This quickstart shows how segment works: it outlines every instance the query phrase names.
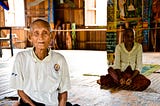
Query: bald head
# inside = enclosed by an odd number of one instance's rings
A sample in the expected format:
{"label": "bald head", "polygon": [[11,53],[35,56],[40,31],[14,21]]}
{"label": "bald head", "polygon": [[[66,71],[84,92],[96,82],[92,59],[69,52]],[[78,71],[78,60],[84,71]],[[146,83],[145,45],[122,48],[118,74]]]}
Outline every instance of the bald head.
{"label": "bald head", "polygon": [[40,27],[44,27],[48,29],[48,31],[51,31],[50,25],[47,21],[40,19],[36,19],[38,20],[33,21],[30,26],[30,31],[32,32],[34,28]]}

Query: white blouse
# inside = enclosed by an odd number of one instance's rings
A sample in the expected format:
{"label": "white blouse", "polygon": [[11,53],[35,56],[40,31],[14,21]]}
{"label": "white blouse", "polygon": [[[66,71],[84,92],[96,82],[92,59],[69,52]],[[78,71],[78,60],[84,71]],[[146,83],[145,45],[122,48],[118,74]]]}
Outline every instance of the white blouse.
{"label": "white blouse", "polygon": [[142,67],[142,54],[143,50],[142,49],[142,45],[136,42],[134,42],[134,45],[131,51],[128,51],[125,47],[124,43],[119,44],[116,46],[115,53],[114,69],[121,69],[121,71],[123,71],[130,65],[132,69],[133,70],[137,70],[141,71]]}

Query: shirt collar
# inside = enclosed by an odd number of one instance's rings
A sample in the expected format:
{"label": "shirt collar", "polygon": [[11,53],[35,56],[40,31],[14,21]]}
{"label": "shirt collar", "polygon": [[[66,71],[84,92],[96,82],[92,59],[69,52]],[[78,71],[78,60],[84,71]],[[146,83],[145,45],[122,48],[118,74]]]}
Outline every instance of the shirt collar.
{"label": "shirt collar", "polygon": [[39,59],[36,55],[34,51],[34,46],[32,49],[32,53],[31,53],[34,61],[37,62],[47,62],[51,60],[51,50],[52,49],[48,48],[48,55],[42,60]]}

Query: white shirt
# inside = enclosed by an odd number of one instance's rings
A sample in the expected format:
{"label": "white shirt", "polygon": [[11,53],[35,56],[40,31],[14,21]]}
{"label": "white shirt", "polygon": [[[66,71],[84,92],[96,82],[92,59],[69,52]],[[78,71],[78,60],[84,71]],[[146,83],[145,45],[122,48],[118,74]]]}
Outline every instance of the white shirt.
{"label": "white shirt", "polygon": [[[22,90],[32,99],[35,101],[42,103],[43,103],[48,106],[58,106],[58,93],[62,93],[69,90],[70,88],[70,82],[69,75],[68,66],[65,59],[62,55],[51,50],[50,50],[48,55],[45,59],[41,60],[38,59],[33,50],[34,49],[30,49],[30,50],[19,52],[16,57],[13,68],[13,71],[11,77],[11,86],[13,89]],[[56,71],[55,65],[57,65],[59,66],[58,71]]]}
{"label": "white shirt", "polygon": [[142,67],[142,50],[143,52],[142,47],[142,45],[136,42],[134,42],[134,45],[131,51],[126,50],[124,43],[119,44],[116,46],[115,53],[114,69],[121,69],[121,71],[123,71],[130,65],[132,69],[133,70],[137,70],[141,71]]}

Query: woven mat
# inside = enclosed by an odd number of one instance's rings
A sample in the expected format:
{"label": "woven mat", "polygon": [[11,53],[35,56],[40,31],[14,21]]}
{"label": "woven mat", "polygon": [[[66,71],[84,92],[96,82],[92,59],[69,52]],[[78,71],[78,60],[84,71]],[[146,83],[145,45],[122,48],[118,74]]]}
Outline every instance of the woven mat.
{"label": "woven mat", "polygon": [[17,101],[19,99],[15,99],[18,97],[8,97],[6,98],[5,98],[1,100],[0,101],[0,106],[14,106],[14,105]]}
{"label": "woven mat", "polygon": [[[146,76],[148,76],[153,73],[156,72],[154,73],[159,73],[160,71],[160,65],[156,64],[143,64],[142,70],[141,73]],[[85,73],[85,74],[82,75],[84,76],[101,76],[101,75],[89,73]]]}
{"label": "woven mat", "polygon": [[153,73],[158,71],[159,69],[160,71],[160,65],[156,64],[144,64],[141,72],[143,75],[147,76]]}

